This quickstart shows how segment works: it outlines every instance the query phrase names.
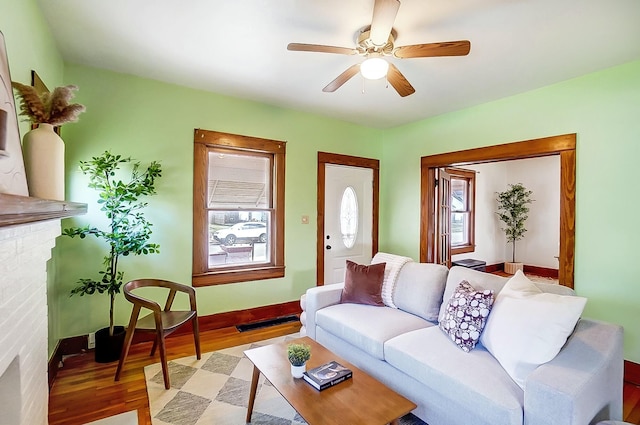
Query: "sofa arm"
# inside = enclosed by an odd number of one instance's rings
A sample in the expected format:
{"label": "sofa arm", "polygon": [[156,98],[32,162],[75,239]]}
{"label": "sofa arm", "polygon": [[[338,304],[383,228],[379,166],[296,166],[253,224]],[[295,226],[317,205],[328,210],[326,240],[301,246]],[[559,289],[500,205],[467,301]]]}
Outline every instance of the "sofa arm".
{"label": "sofa arm", "polygon": [[524,423],[528,425],[550,425],[554,424],[573,425],[594,424],[604,419],[621,420],[623,396],[623,331],[621,326],[585,319],[581,319],[560,353],[551,361],[539,367],[526,379],[524,395]]}
{"label": "sofa arm", "polygon": [[306,322],[305,326],[307,336],[315,340],[316,338],[316,312],[321,309],[340,302],[343,285],[345,284],[341,283],[310,288],[306,292],[305,302],[306,306],[305,314]]}

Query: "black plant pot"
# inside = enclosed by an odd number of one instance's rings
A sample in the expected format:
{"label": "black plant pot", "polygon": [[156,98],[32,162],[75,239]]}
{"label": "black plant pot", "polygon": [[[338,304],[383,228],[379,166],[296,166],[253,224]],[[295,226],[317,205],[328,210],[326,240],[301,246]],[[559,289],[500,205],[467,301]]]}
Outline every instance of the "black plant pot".
{"label": "black plant pot", "polygon": [[107,363],[119,360],[126,333],[124,326],[114,326],[114,336],[109,336],[109,328],[103,328],[97,331],[95,335],[95,361],[99,363]]}

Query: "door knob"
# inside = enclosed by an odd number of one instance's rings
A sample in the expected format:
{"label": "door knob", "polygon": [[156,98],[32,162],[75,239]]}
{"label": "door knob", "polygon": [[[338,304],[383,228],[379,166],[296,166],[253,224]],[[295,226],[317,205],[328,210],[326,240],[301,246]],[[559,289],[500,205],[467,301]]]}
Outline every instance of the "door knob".
{"label": "door knob", "polygon": [[329,250],[332,248],[330,245],[326,245],[326,249]]}

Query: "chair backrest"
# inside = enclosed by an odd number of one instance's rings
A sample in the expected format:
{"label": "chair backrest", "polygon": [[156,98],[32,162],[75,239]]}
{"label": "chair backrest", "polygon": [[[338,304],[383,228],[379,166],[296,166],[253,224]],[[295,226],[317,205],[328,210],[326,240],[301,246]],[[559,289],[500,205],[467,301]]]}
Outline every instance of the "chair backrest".
{"label": "chair backrest", "polygon": [[138,279],[127,282],[124,286],[123,291],[126,299],[134,304],[138,304],[153,311],[160,311],[160,306],[155,302],[132,292],[136,289],[144,287],[158,287],[170,289],[165,305],[164,310],[169,311],[177,292],[183,292],[188,294],[190,299],[190,306],[192,311],[196,311],[195,289],[186,285],[170,281],[159,279]]}

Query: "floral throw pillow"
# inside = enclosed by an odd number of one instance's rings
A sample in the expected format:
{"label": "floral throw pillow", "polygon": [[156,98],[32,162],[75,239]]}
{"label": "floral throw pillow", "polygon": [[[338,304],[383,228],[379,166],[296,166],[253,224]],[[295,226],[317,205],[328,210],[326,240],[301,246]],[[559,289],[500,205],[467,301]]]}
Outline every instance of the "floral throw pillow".
{"label": "floral throw pillow", "polygon": [[468,352],[474,348],[479,339],[488,317],[494,300],[494,292],[491,290],[476,291],[467,281],[462,281],[457,287],[447,305],[443,319],[439,322],[439,326],[450,338],[454,343],[460,347],[463,351]]}

